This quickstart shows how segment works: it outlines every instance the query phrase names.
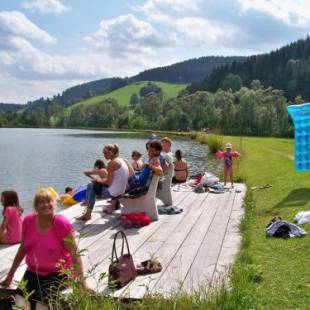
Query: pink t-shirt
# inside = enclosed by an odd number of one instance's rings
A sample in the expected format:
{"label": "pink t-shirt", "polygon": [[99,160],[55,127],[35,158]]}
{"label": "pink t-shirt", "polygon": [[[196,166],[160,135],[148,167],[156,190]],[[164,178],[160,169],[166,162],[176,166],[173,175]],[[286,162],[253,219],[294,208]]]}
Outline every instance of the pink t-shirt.
{"label": "pink t-shirt", "polygon": [[8,223],[4,236],[4,243],[8,244],[12,244],[19,243],[21,240],[22,224],[22,217],[19,208],[13,206],[9,206],[4,209],[4,217],[8,222]]}
{"label": "pink t-shirt", "polygon": [[26,216],[23,222],[23,231],[24,245],[26,253],[26,263],[30,271],[42,276],[48,275],[60,271],[62,265],[66,269],[72,268],[72,259],[71,255],[64,245],[64,240],[73,230],[73,225],[63,216],[59,214],[55,215],[54,220],[50,229],[45,235],[38,233],[36,226],[36,220],[37,214],[33,213],[27,216]]}

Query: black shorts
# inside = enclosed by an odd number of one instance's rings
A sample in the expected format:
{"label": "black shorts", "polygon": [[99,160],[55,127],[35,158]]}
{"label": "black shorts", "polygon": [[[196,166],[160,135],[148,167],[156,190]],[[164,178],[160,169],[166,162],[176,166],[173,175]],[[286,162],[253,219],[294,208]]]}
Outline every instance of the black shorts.
{"label": "black shorts", "polygon": [[[35,308],[36,301],[39,301],[43,303],[48,304],[49,300],[55,298],[58,292],[63,290],[66,288],[65,281],[68,277],[66,275],[59,273],[54,273],[44,276],[40,276],[28,270],[24,274],[22,281],[25,281],[25,291],[30,294],[29,301],[31,305],[31,310]],[[22,291],[20,291],[20,295],[24,295]]]}

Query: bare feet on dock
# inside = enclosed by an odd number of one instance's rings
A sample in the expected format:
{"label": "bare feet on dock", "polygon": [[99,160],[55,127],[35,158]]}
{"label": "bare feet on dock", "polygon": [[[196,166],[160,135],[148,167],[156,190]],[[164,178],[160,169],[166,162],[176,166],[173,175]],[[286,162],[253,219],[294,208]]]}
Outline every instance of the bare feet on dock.
{"label": "bare feet on dock", "polygon": [[81,216],[76,218],[77,220],[86,221],[90,220],[91,218],[92,217],[85,214],[84,214]]}
{"label": "bare feet on dock", "polygon": [[81,216],[76,218],[77,220],[86,221],[90,220],[91,218],[91,210],[89,209],[87,209],[85,213]]}
{"label": "bare feet on dock", "polygon": [[106,206],[104,209],[103,207],[103,212],[107,214],[112,214],[114,210],[114,207],[111,205]]}

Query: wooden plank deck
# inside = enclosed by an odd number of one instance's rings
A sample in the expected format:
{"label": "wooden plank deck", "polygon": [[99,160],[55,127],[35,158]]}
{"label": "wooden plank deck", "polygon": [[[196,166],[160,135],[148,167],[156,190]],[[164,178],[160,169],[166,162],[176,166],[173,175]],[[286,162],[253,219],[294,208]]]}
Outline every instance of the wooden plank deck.
{"label": "wooden plank deck", "polygon": [[[160,215],[159,220],[139,229],[129,229],[125,230],[129,243],[131,252],[136,263],[150,258],[150,254],[154,255],[163,264],[163,269],[160,273],[138,277],[121,290],[111,291],[107,288],[107,279],[99,281],[101,274],[108,271],[114,234],[122,228],[116,215],[105,215],[100,211],[107,202],[98,200],[95,207],[92,220],[84,223],[75,219],[82,211],[83,207],[76,205],[61,212],[73,223],[76,230],[80,250],[86,249],[83,258],[85,271],[93,269],[92,274],[87,283],[96,291],[109,294],[115,297],[142,298],[147,294],[160,293],[167,296],[179,290],[191,292],[199,288],[213,286],[221,280],[229,278],[229,271],[240,246],[241,236],[238,227],[244,213],[242,205],[246,190],[245,184],[236,184],[234,189],[221,194],[205,193],[199,194],[185,190],[178,191],[178,187],[174,187],[173,194],[174,205],[183,209],[183,213],[172,215]],[[8,246],[0,245],[1,264],[0,269],[0,280],[6,275],[19,245]],[[23,262],[15,276],[16,281],[20,280],[25,270],[25,266]]]}

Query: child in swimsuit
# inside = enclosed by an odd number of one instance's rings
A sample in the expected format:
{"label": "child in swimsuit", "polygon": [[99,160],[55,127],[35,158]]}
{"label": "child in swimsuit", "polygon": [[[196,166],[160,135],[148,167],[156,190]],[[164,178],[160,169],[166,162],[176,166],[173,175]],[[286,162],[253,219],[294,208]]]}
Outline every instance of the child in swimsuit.
{"label": "child in swimsuit", "polygon": [[236,158],[240,156],[240,153],[237,152],[232,150],[232,144],[230,143],[226,143],[224,152],[220,151],[217,151],[216,154],[217,157],[224,160],[224,186],[226,186],[226,185],[228,174],[230,179],[232,189],[234,187],[233,180],[233,158]]}

